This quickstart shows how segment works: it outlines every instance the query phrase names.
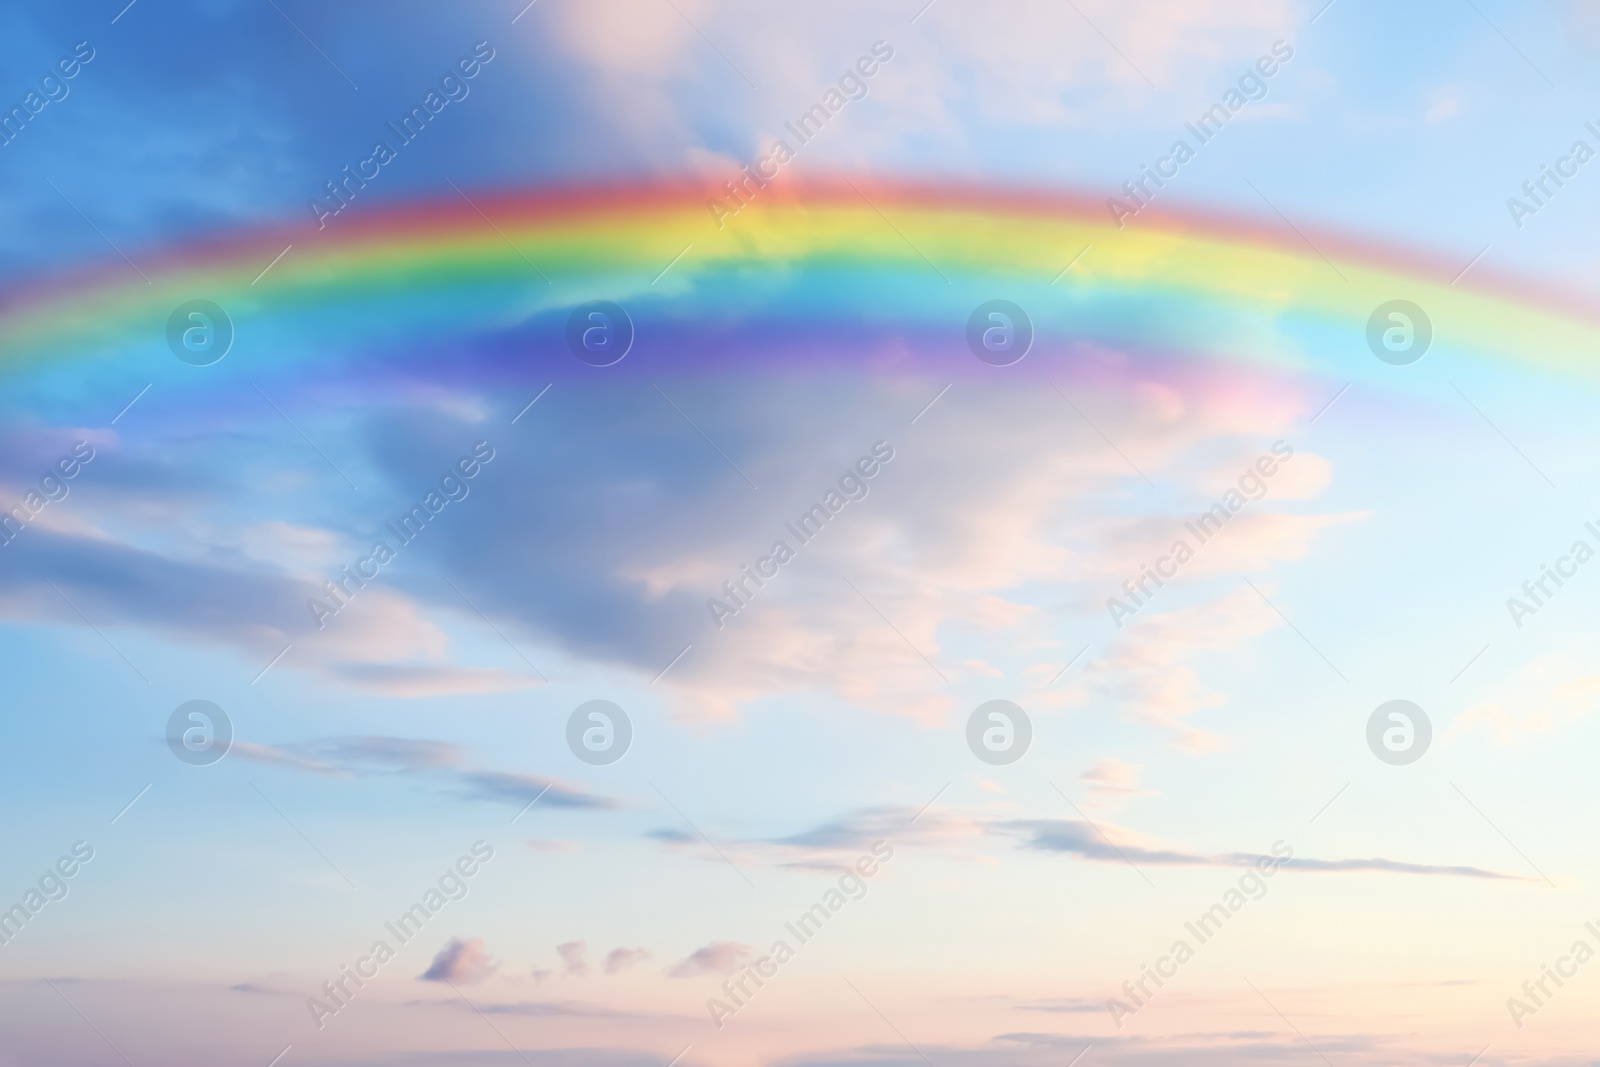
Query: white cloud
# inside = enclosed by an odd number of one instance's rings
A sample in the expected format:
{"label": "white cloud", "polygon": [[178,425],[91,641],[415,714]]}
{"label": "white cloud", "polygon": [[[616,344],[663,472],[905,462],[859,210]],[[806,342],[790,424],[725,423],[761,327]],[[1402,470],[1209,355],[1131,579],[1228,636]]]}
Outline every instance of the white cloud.
{"label": "white cloud", "polygon": [[1141,767],[1113,757],[1100,757],[1094,764],[1079,775],[1078,780],[1086,785],[1089,791],[1089,806],[1107,808],[1116,806],[1130,797],[1160,795],[1157,791],[1142,787],[1138,780]]}
{"label": "white cloud", "polygon": [[813,147],[803,148],[802,167],[870,166],[917,139],[935,138],[965,146],[970,140],[968,113],[986,127],[1036,129],[1147,114],[1164,126],[1180,123],[1198,100],[1215,98],[1278,39],[1293,39],[1301,14],[1286,0],[1155,0],[1135,5],[1109,0],[1080,0],[1077,9],[1048,0],[1013,0],[1000,4],[936,3],[912,24],[904,4],[830,0],[783,9],[757,8],[730,0],[681,0],[676,6],[641,0],[598,0],[552,8],[551,26],[565,56],[585,67],[598,104],[667,170],[697,169],[705,162],[701,136],[707,115],[761,151],[777,136],[793,141],[782,125],[807,109],[879,40],[895,54],[868,82],[869,107],[851,105],[848,121],[833,123]]}
{"label": "white cloud", "polygon": [[1497,686],[1489,697],[1475,703],[1453,719],[1442,735],[1444,740],[1453,741],[1473,733],[1483,732],[1498,746],[1524,745],[1541,737],[1559,733],[1572,724],[1593,714],[1600,701],[1600,672],[1595,672],[1588,659],[1565,652],[1550,652],[1525,663],[1509,679]]}

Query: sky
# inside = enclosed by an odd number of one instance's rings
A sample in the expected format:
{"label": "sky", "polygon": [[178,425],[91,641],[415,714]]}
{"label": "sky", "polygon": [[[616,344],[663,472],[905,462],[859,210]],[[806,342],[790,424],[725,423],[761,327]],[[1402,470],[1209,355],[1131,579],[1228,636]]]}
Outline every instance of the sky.
{"label": "sky", "polygon": [[0,656],[9,699],[0,758],[0,1064],[430,1067],[434,1065],[1105,1067],[1251,1063],[1587,1064],[1600,955],[1600,872],[1585,831],[1599,812],[1592,607],[1600,571],[1594,224],[1600,186],[1600,4],[1242,0],[746,4],[707,0],[475,0],[470,4],[101,1],[0,7]]}

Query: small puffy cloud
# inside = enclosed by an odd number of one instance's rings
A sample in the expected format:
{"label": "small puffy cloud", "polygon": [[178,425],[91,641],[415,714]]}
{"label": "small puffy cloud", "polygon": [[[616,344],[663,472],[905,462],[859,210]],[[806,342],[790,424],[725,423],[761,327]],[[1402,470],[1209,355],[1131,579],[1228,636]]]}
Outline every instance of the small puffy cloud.
{"label": "small puffy cloud", "polygon": [[737,970],[742,962],[753,954],[751,946],[735,942],[713,942],[695,951],[668,971],[669,977],[686,978],[706,974],[730,974]]}
{"label": "small puffy cloud", "polygon": [[574,941],[556,945],[556,951],[563,964],[563,974],[584,977],[587,973],[587,963],[586,959],[587,949],[586,941]]}
{"label": "small puffy cloud", "polygon": [[605,958],[604,969],[608,975],[618,973],[623,970],[643,962],[651,957],[651,953],[641,948],[634,949],[624,948],[618,948],[611,951]]}
{"label": "small puffy cloud", "polygon": [[436,955],[427,970],[420,976],[420,980],[458,984],[470,984],[480,982],[489,977],[498,966],[488,955],[482,939],[465,939],[453,937]]}

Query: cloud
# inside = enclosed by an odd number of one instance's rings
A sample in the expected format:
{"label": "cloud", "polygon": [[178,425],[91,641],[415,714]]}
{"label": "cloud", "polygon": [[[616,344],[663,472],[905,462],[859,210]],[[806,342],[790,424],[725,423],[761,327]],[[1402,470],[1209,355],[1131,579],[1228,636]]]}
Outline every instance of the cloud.
{"label": "cloud", "polygon": [[454,936],[435,956],[427,970],[418,979],[423,981],[442,982],[457,984],[475,984],[488,978],[498,966],[487,954],[482,939],[463,939]]}
{"label": "cloud", "polygon": [[586,960],[587,946],[584,941],[574,941],[557,945],[556,950],[564,966],[563,974],[569,976],[584,977],[587,973],[587,964]]}
{"label": "cloud", "polygon": [[1078,780],[1088,787],[1092,804],[1098,807],[1109,806],[1110,802],[1121,800],[1134,796],[1158,796],[1158,791],[1142,788],[1138,783],[1139,766],[1111,757],[1100,757],[1093,765],[1078,776]]}
{"label": "cloud", "polygon": [[585,792],[575,787],[559,784],[555,780],[536,775],[481,771],[462,773],[456,777],[461,787],[460,795],[468,798],[516,803],[526,803],[538,797],[540,806],[575,809],[600,810],[614,810],[621,806],[616,801]]}
{"label": "cloud", "polygon": [[[1292,37],[1296,15],[1283,1],[1159,0],[1133,6],[1100,0],[1081,0],[1078,12],[1043,0],[1015,0],[999,24],[983,21],[976,11],[958,5],[932,4],[913,29],[888,33],[895,57],[868,83],[872,105],[839,124],[838,143],[817,149],[825,166],[874,151],[880,160],[901,158],[915,140],[970,139],[976,126],[986,132],[1079,126],[1094,119],[1152,117],[1170,125],[1195,99],[1215,97],[1275,37]],[[760,110],[743,102],[748,86],[681,21],[615,0],[557,8],[551,23],[563,57],[581,66],[600,114],[658,157],[668,155],[667,131],[698,147],[693,122],[710,107],[737,130],[735,140],[761,143],[784,132]],[[782,47],[777,46],[767,22],[731,0],[701,0],[687,10],[696,25],[718,27],[719,52],[737,58],[738,70],[750,72],[794,112],[838,79],[841,65],[865,49],[859,25],[892,26],[906,17],[894,5],[827,0],[807,7],[810,17],[785,19]],[[614,51],[595,44],[613,35],[620,39]]]}
{"label": "cloud", "polygon": [[[320,632],[310,627],[305,598],[371,539],[372,511],[297,523],[250,513],[257,503],[222,484],[200,498],[177,544],[129,516],[130,502],[103,507],[104,538],[42,536],[29,567],[0,574],[0,612],[82,623],[40,578],[55,580],[91,619],[164,630],[190,643],[230,641],[261,665],[291,646],[273,672],[304,670],[373,693],[414,698],[502,692],[534,683],[520,668],[461,662],[456,630],[481,630],[491,648],[535,646],[544,658],[653,678],[681,653],[697,626],[704,635],[656,686],[685,714],[724,719],[773,694],[822,689],[861,707],[940,724],[953,708],[953,696],[928,680],[1011,673],[1056,653],[1063,624],[1103,613],[1104,597],[1178,530],[1185,513],[1128,515],[1128,486],[1140,480],[1088,425],[1060,421],[1072,411],[1052,389],[963,385],[932,410],[954,428],[899,443],[867,492],[719,632],[706,614],[706,596],[760,555],[881,436],[884,410],[917,411],[931,396],[926,379],[913,373],[875,376],[844,401],[824,380],[794,380],[776,396],[734,376],[702,378],[673,400],[712,426],[729,457],[779,488],[759,496],[732,490],[726,467],[707,463],[702,441],[684,437],[682,415],[645,383],[618,382],[605,398],[606,436],[576,456],[557,447],[594,424],[596,398],[576,388],[572,404],[542,411],[474,482],[469,497],[428,529],[428,553],[368,584]],[[1128,353],[1086,349],[1064,389],[1149,474],[1179,493],[1215,499],[1218,469],[1234,477],[1304,407],[1296,389],[1229,370],[1130,373]],[[1143,610],[1111,655],[1093,661],[1082,697],[1119,705],[1197,749],[1218,742],[1183,720],[1225,698],[1203,686],[1188,657],[1223,645],[1216,629],[1164,608]],[[467,417],[396,400],[357,421],[321,413],[287,392],[275,400],[316,435],[373,468],[372,481],[402,500],[483,429]],[[1197,559],[1185,578],[1215,577],[1302,556],[1312,536],[1336,517],[1269,512],[1275,498],[1252,503]],[[310,573],[288,572],[235,548],[234,533],[290,529],[295,562],[333,542],[338,552]],[[245,430],[215,461],[243,464],[253,481],[284,475],[283,464],[258,471],[263,442]],[[461,378],[472,382],[503,359],[495,339],[463,340]],[[1294,472],[1307,472],[1301,496],[1318,491],[1327,463],[1301,453],[1274,479],[1273,493],[1289,493]],[[553,511],[529,485],[561,484],[569,507]],[[818,418],[837,443],[819,452],[810,424]]]}
{"label": "cloud", "polygon": [[604,962],[604,969],[607,974],[614,974],[643,962],[651,958],[651,953],[641,948],[636,949],[618,948],[608,953]]}
{"label": "cloud", "polygon": [[1060,819],[1005,820],[994,825],[998,831],[1023,836],[1025,847],[1038,851],[1073,854],[1084,859],[1107,862],[1129,862],[1156,865],[1217,865],[1234,861],[1170,848],[1153,848],[1134,843],[1132,833],[1103,822],[1096,826],[1084,821]]}
{"label": "cloud", "polygon": [[1520,665],[1512,676],[1493,686],[1488,695],[1453,718],[1443,732],[1443,741],[1451,742],[1475,732],[1485,733],[1494,745],[1508,747],[1527,744],[1545,736],[1562,734],[1600,707],[1600,673],[1595,673],[1583,647],[1593,641],[1592,635],[1578,633],[1562,650],[1543,653]]}
{"label": "cloud", "polygon": [[332,674],[358,688],[385,696],[411,698],[508,692],[536,687],[544,683],[536,678],[503,670],[467,667],[372,664],[338,664],[329,669]]}
{"label": "cloud", "polygon": [[247,744],[243,753],[246,758],[320,772],[350,775],[365,774],[406,774],[458,766],[464,761],[465,751],[461,746],[441,741],[377,735],[348,735],[276,746]]}
{"label": "cloud", "polygon": [[736,863],[767,864],[794,871],[816,871],[837,874],[870,851],[874,843],[888,841],[896,845],[919,844],[948,850],[964,839],[976,839],[985,832],[977,820],[936,810],[919,811],[908,807],[887,805],[868,807],[845,813],[796,833],[768,838],[725,839],[719,842],[720,853],[697,837],[674,830],[649,830],[644,837],[667,842],[670,848],[691,851],[709,862],[726,862],[730,857]]}
{"label": "cloud", "polygon": [[[1013,819],[935,809],[920,812],[910,807],[877,806],[845,813],[796,833],[773,838],[721,841],[723,852],[744,862],[764,862],[787,869],[838,872],[880,841],[891,842],[894,848],[919,847],[959,856],[995,838],[1019,842],[1026,850],[1073,856],[1095,862],[1167,866],[1245,867],[1270,857],[1244,852],[1214,854],[1156,841],[1136,831],[1102,820],[1091,822],[1069,819]],[[1362,872],[1520,880],[1517,876],[1471,866],[1422,864],[1381,858],[1328,860],[1297,856],[1283,863],[1284,869],[1312,872]],[[1126,783],[1125,770],[1101,768],[1106,779]],[[701,846],[702,859],[723,863],[723,855]]]}
{"label": "cloud", "polygon": [[983,829],[976,820],[937,810],[923,810],[897,805],[883,805],[855,809],[793,834],[767,839],[762,842],[780,851],[781,862],[793,863],[796,856],[810,859],[837,857],[835,868],[870,850],[873,844],[882,841],[940,846],[978,837]]}
{"label": "cloud", "polygon": [[300,755],[288,746],[274,746],[235,740],[229,751],[236,757],[255,762],[280,766],[308,772],[345,777],[351,776],[351,772],[339,767]]}
{"label": "cloud", "polygon": [[1015,1006],[1017,1010],[1022,1010],[1055,1013],[1093,1013],[1104,1012],[1106,1008],[1104,1001],[1076,998],[1067,998],[1020,1004]]}
{"label": "cloud", "polygon": [[[380,587],[361,590],[360,609],[342,613],[322,630],[313,629],[305,604],[316,583],[240,555],[235,548],[206,543],[158,552],[105,534],[32,528],[8,550],[27,559],[26,568],[0,576],[0,616],[29,615],[81,625],[77,610],[115,625],[150,629],[188,644],[231,644],[249,660],[265,663],[289,648],[278,668],[306,670],[382,696],[415,697],[506,691],[540,684],[535,677],[447,663],[451,645],[443,631],[421,614],[417,605],[396,589]],[[232,540],[236,529],[213,520],[205,524],[219,541]],[[110,516],[121,527],[130,517],[116,512]]]}
{"label": "cloud", "polygon": [[237,741],[231,750],[244,759],[310,772],[345,777],[414,776],[438,783],[446,793],[463,799],[524,805],[537,798],[540,806],[580,810],[617,810],[618,802],[539,775],[473,769],[463,766],[467,757],[462,746],[434,740],[369,735],[336,737],[276,746]]}
{"label": "cloud", "polygon": [[1460,90],[1452,86],[1442,86],[1435,89],[1430,97],[1429,105],[1424,117],[1429,124],[1437,124],[1461,115],[1462,105]]}
{"label": "cloud", "polygon": [[566,852],[575,851],[580,847],[576,841],[561,839],[530,839],[525,842],[525,847],[534,852]]}
{"label": "cloud", "polygon": [[[409,1002],[410,1006],[444,1007],[449,1009],[475,1013],[480,1011],[485,1015],[503,1015],[548,1018],[645,1019],[654,1017],[646,1013],[615,1009],[572,1001],[524,1001],[475,1005],[464,1003],[460,997],[445,1001],[423,1000]],[[450,1062],[461,1063],[461,1057]]]}
{"label": "cloud", "polygon": [[[1359,872],[1380,872],[1422,875],[1433,875],[1488,879],[1533,880],[1520,876],[1467,866],[1417,864],[1380,858],[1329,860],[1298,857],[1285,864],[1284,869],[1326,872],[1354,871]],[[1240,866],[1257,858],[1242,854],[1234,854]]]}
{"label": "cloud", "polygon": [[1084,686],[1112,704],[1124,708],[1130,718],[1169,732],[1180,749],[1195,753],[1215,750],[1227,744],[1221,737],[1189,725],[1187,718],[1196,712],[1222,705],[1225,697],[1208,690],[1188,661],[1199,651],[1239,647],[1282,624],[1281,618],[1248,586],[1239,586],[1213,602],[1149,613],[1148,608],[1123,628],[1109,651],[1084,668]]}
{"label": "cloud", "polygon": [[645,832],[644,837],[670,844],[687,844],[697,842],[698,838],[693,834],[678,828],[664,827],[650,830]]}
{"label": "cloud", "polygon": [[480,1008],[486,1014],[512,1015],[541,1017],[558,1017],[624,1019],[637,1019],[650,1017],[645,1013],[615,1009],[569,1001],[556,1002],[520,1002],[505,1004],[484,1005]]}
{"label": "cloud", "polygon": [[[1171,866],[1249,867],[1262,860],[1280,862],[1273,857],[1250,853],[1208,854],[1141,843],[1138,834],[1103,822],[1095,825],[1075,820],[1009,820],[994,824],[998,831],[1022,836],[1028,849],[1059,854],[1072,854],[1092,861]],[[1282,862],[1282,870],[1318,872],[1371,872],[1492,879],[1526,880],[1517,876],[1474,867],[1419,864],[1378,858],[1330,860],[1296,857]]]}
{"label": "cloud", "polygon": [[751,946],[735,942],[713,942],[692,953],[668,971],[669,976],[675,978],[686,978],[706,974],[730,974],[739,969],[742,962],[753,954]]}

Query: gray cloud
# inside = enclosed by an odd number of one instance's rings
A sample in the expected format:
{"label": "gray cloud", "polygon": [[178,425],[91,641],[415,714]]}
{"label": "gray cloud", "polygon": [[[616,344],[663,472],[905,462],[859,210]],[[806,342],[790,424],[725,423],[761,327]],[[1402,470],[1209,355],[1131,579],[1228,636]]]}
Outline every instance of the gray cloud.
{"label": "gray cloud", "polygon": [[488,955],[482,939],[464,939],[454,936],[435,956],[427,970],[418,979],[423,981],[442,982],[457,984],[471,984],[483,981],[491,975],[498,966]]}
{"label": "gray cloud", "polygon": [[1054,1013],[1081,1013],[1104,1012],[1106,1008],[1104,1001],[1079,998],[1065,998],[1053,1000],[1040,1001],[1016,1005],[1017,1010],[1036,1011]]}
{"label": "gray cloud", "polygon": [[587,974],[587,944],[582,941],[574,941],[556,945],[556,951],[563,964],[563,975],[582,977]]}
{"label": "gray cloud", "polygon": [[697,842],[698,838],[687,831],[675,828],[666,827],[646,831],[643,836],[647,838],[671,844],[681,844]]}
{"label": "gray cloud", "polygon": [[439,783],[446,793],[462,799],[524,805],[538,797],[540,806],[586,810],[617,810],[620,803],[540,775],[463,768],[465,750],[460,746],[441,741],[368,735],[327,738],[275,746],[238,741],[231,750],[243,759],[311,772],[347,777],[414,776]]}
{"label": "gray cloud", "polygon": [[459,795],[465,798],[513,803],[526,803],[544,791],[539,800],[540,806],[577,809],[612,810],[619,808],[620,804],[610,799],[587,793],[573,787],[558,784],[552,779],[529,774],[483,771],[462,772],[455,777],[460,786]]}
{"label": "gray cloud", "polygon": [[[306,629],[305,588],[261,565],[179,560],[110,540],[69,535],[32,526],[5,551],[17,554],[23,565],[0,570],[0,611],[82,624],[73,606],[87,617],[115,624],[145,625],[188,640],[225,640],[256,651],[264,650],[291,628]],[[52,582],[72,602],[70,607],[51,586]]]}
{"label": "gray cloud", "polygon": [[1074,854],[1088,860],[1170,866],[1248,867],[1262,860],[1281,862],[1282,869],[1321,872],[1380,872],[1416,875],[1522,880],[1517,876],[1475,867],[1418,864],[1380,858],[1327,860],[1297,857],[1282,862],[1275,857],[1243,852],[1215,855],[1169,849],[1153,849],[1130,845],[1112,845],[1087,823],[1075,820],[1010,820],[993,824],[996,830],[1025,837],[1025,848],[1059,854]]}
{"label": "gray cloud", "polygon": [[[1318,873],[1361,872],[1488,879],[1522,880],[1518,876],[1471,866],[1421,864],[1383,858],[1322,859],[1297,856],[1290,860],[1244,852],[1210,854],[1174,847],[1150,847],[1121,842],[1129,835],[1120,828],[1102,823],[1111,840],[1085,821],[1064,819],[996,820],[935,810],[922,812],[903,806],[875,806],[841,814],[799,832],[770,838],[723,842],[723,848],[764,855],[778,866],[798,870],[835,871],[880,839],[894,846],[915,845],[951,851],[968,842],[994,836],[1020,841],[1025,850],[1072,856],[1095,862],[1159,866],[1248,867],[1264,859],[1282,864],[1283,869]],[[675,844],[692,844],[694,840],[674,831],[652,830],[645,836]],[[703,848],[707,860],[721,858]]]}

